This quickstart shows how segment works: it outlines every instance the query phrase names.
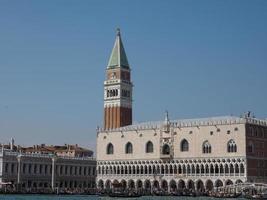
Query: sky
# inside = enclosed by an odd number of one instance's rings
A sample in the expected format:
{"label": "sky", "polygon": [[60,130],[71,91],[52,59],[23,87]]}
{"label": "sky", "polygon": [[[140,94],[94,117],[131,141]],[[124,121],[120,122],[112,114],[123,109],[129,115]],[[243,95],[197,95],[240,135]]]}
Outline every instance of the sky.
{"label": "sky", "polygon": [[267,0],[223,0],[204,0],[200,1],[186,0],[137,0],[133,1],[117,0],[110,1],[102,0],[47,0],[43,1],[27,0],[0,0],[0,142],[8,143],[11,137],[15,138],[15,143],[26,146],[36,144],[78,144],[95,150],[96,136],[96,126],[103,126],[103,84],[107,64],[115,40],[116,28],[120,27],[123,42],[132,71],[132,78],[134,85],[133,100],[133,113],[134,123],[148,121],[163,120],[165,110],[169,110],[170,119],[194,118],[233,115],[238,116],[247,111],[251,111],[259,118],[267,118],[267,11]]}

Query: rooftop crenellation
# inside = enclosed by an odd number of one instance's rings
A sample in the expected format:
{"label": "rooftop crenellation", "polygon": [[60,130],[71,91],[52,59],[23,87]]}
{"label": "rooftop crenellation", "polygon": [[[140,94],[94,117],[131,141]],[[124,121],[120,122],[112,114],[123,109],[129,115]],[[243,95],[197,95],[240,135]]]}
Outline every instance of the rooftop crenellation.
{"label": "rooftop crenellation", "polygon": [[[267,119],[260,119],[248,116],[242,116],[238,117],[234,116],[219,116],[221,117],[201,118],[191,119],[171,120],[170,122],[170,126],[177,128],[193,127],[219,125],[239,124],[246,123],[258,125],[267,126]],[[164,125],[165,121],[166,120],[162,121],[153,121],[134,124],[129,126],[121,127],[116,129],[106,130],[102,128],[98,128],[98,132],[113,131],[111,132],[124,131],[133,131],[140,130],[155,129],[159,129]]]}

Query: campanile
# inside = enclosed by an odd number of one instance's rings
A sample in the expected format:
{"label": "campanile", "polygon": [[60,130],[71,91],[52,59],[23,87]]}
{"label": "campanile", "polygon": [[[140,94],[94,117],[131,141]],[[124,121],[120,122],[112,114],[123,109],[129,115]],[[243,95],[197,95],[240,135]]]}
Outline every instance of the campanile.
{"label": "campanile", "polygon": [[122,41],[121,36],[120,30],[117,28],[117,32],[114,46],[112,50],[111,54],[106,70],[106,79],[104,82],[104,129],[113,129],[133,124],[132,123],[132,89],[133,85],[131,81],[131,71]]}

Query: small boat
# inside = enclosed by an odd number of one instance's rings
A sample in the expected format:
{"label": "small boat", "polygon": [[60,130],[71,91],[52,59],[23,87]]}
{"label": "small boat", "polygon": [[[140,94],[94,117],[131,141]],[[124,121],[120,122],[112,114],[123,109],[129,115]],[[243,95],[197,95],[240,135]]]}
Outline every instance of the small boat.
{"label": "small boat", "polygon": [[99,192],[95,194],[98,195],[96,196],[103,197],[108,196],[108,194],[103,192]]}
{"label": "small boat", "polygon": [[221,193],[217,193],[213,196],[216,198],[237,198],[241,196],[243,194],[241,193],[225,193],[219,192]]}
{"label": "small boat", "polygon": [[141,194],[129,192],[130,193],[122,192],[111,192],[113,193],[109,193],[108,196],[111,197],[127,198],[137,198],[142,196]]}
{"label": "small boat", "polygon": [[248,195],[243,196],[248,199],[254,199],[267,200],[267,194],[263,193],[262,194]]}
{"label": "small boat", "polygon": [[155,191],[153,194],[156,196],[164,196],[164,193],[161,191]]}

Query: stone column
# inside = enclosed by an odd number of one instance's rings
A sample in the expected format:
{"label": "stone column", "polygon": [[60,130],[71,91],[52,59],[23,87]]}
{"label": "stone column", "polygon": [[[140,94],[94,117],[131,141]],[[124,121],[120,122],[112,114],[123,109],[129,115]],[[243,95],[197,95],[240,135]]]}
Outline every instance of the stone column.
{"label": "stone column", "polygon": [[56,173],[55,172],[56,166],[55,162],[56,164],[56,157],[53,157],[52,160],[52,170],[51,185],[53,191],[55,188],[55,183]]}
{"label": "stone column", "polygon": [[244,170],[244,175],[247,180],[247,164],[245,163],[243,164]]}
{"label": "stone column", "polygon": [[17,159],[18,161],[17,176],[17,182],[18,190],[20,188],[21,178],[21,155],[18,155]]}
{"label": "stone column", "polygon": [[233,165],[234,171],[234,178],[236,175],[236,168],[235,164]]}

